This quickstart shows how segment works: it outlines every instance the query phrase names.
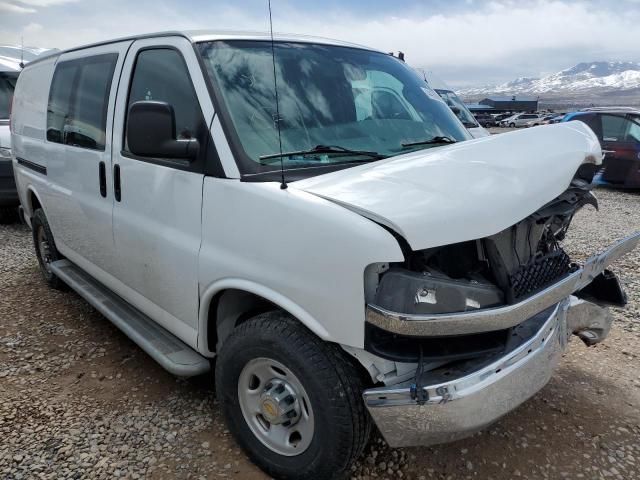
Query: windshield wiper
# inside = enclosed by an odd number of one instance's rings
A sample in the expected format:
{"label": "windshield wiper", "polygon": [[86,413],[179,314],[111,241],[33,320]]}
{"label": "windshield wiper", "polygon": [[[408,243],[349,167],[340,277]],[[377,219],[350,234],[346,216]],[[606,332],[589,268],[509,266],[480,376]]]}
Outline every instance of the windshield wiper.
{"label": "windshield wiper", "polygon": [[420,141],[406,143],[402,143],[402,147],[409,147],[422,145],[439,144],[452,144],[457,142],[453,139],[447,136],[435,136],[429,139]]}
{"label": "windshield wiper", "polygon": [[366,156],[376,160],[386,158],[386,156],[377,152],[372,151],[354,150],[339,146],[323,145],[318,145],[311,149],[286,152],[263,155],[259,157],[260,161],[289,156],[299,156],[317,154],[342,154]]}

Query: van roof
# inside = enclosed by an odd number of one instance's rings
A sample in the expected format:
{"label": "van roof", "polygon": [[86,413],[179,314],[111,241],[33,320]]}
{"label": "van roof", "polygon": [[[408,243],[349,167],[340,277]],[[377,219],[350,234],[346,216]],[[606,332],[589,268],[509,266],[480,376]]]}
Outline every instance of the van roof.
{"label": "van roof", "polygon": [[[77,51],[93,47],[126,41],[132,41],[140,39],[157,38],[172,36],[181,36],[193,43],[220,40],[251,40],[268,41],[272,38],[269,32],[246,31],[216,30],[185,30],[181,31],[167,31],[143,34],[102,41],[71,48],[53,53],[49,55],[45,54],[41,57],[29,63],[31,65],[47,58],[51,58],[69,52]],[[274,32],[273,37],[275,41],[284,41],[304,43],[310,43],[357,48],[362,49],[379,52],[378,50],[357,44],[338,40],[299,34],[278,33]]]}

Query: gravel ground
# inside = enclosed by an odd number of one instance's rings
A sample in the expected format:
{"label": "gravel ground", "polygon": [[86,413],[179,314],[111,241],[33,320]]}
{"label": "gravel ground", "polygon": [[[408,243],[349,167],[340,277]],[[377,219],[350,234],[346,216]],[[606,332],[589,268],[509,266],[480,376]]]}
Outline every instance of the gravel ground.
{"label": "gravel ground", "polygon": [[[48,290],[37,268],[29,232],[24,226],[0,226],[0,478],[210,478],[265,479],[239,450],[225,428],[208,377],[184,381],[167,374],[113,326],[76,295]],[[554,379],[536,396],[483,433],[448,445],[426,448],[391,449],[378,437],[374,437],[352,473],[352,478],[467,479],[599,478],[626,479],[640,478],[640,323],[640,255],[635,252],[614,266],[626,285],[630,302],[628,309],[614,311],[616,321],[607,342],[589,349],[574,339]],[[578,214],[566,245],[574,258],[581,258],[640,228],[640,194],[600,190],[601,213],[586,209]]]}

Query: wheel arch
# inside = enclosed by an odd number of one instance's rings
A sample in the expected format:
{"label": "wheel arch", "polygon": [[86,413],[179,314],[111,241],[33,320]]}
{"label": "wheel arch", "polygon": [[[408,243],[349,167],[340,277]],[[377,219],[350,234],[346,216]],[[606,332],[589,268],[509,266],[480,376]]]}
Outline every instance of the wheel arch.
{"label": "wheel arch", "polygon": [[297,303],[269,287],[248,280],[228,278],[216,282],[208,287],[201,296],[200,303],[198,334],[198,350],[206,356],[215,353],[217,346],[221,345],[231,332],[233,328],[243,321],[265,311],[276,309],[283,310],[299,321],[315,334],[323,340],[329,339],[329,334],[322,324]]}
{"label": "wheel arch", "polygon": [[39,208],[45,209],[39,195],[36,190],[32,185],[29,185],[26,190],[27,212],[26,219],[27,217],[30,225],[31,223],[31,218],[36,209]]}

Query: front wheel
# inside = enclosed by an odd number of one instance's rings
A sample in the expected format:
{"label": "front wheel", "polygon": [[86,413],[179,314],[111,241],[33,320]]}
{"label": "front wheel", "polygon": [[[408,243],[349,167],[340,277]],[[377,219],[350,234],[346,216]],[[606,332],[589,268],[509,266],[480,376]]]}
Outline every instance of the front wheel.
{"label": "front wheel", "polygon": [[217,395],[230,430],[239,444],[256,464],[273,477],[291,479],[330,479],[344,474],[362,451],[368,439],[371,424],[362,399],[363,382],[359,372],[340,348],[317,338],[296,320],[281,312],[269,312],[255,317],[237,327],[223,345],[218,356],[215,370]]}
{"label": "front wheel", "polygon": [[515,123],[510,123],[509,126],[510,128],[514,128],[516,127]]}

